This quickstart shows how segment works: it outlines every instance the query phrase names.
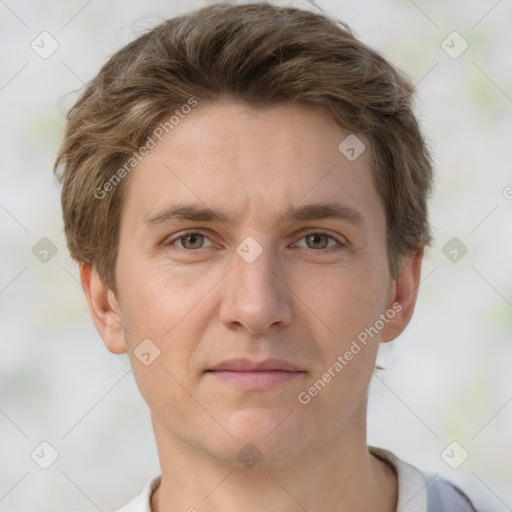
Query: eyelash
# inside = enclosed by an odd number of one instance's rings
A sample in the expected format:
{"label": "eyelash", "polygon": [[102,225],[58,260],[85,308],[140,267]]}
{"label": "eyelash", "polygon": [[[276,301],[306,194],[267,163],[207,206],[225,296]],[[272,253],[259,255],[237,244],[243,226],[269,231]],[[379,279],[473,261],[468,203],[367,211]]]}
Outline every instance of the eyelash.
{"label": "eyelash", "polygon": [[[347,244],[329,233],[317,230],[310,230],[310,231],[303,233],[301,237],[301,240],[307,236],[313,234],[324,235],[331,239],[335,241],[337,245],[327,248],[316,250],[318,249],[310,249],[313,251],[327,252],[328,253],[338,251],[346,247]],[[163,245],[169,246],[173,246],[175,242],[181,239],[191,235],[201,235],[209,239],[207,235],[200,230],[189,230],[179,234],[167,242]],[[178,248],[188,252],[196,252],[205,248],[203,247],[196,249],[189,249],[175,246]]]}

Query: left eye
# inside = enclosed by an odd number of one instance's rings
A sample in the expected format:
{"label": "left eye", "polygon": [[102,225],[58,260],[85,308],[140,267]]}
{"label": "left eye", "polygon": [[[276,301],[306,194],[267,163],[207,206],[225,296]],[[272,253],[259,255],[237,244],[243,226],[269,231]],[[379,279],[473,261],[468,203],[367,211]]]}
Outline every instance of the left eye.
{"label": "left eye", "polygon": [[[341,248],[345,245],[341,241],[332,236],[327,233],[319,232],[311,232],[304,235],[301,239],[307,240],[306,241],[307,248],[316,249],[331,249],[337,246],[337,248]],[[329,239],[335,242],[334,244],[328,247]]]}

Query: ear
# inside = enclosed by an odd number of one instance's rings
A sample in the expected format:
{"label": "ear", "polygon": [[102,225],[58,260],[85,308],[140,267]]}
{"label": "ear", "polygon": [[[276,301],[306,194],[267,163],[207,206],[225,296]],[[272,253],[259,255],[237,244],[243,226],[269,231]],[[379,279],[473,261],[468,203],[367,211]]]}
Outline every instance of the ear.
{"label": "ear", "polygon": [[409,256],[404,256],[402,260],[401,270],[397,279],[392,282],[390,289],[386,311],[395,311],[394,318],[389,314],[390,319],[381,332],[381,342],[390,342],[396,338],[404,331],[412,317],[415,307],[421,275],[421,266],[424,254],[424,247],[422,244],[416,253]]}
{"label": "ear", "polygon": [[118,302],[113,293],[103,282],[94,266],[84,262],[80,262],[80,275],[82,286],[87,300],[90,313],[93,321],[108,350],[116,354],[121,354],[127,351],[125,343],[123,330]]}

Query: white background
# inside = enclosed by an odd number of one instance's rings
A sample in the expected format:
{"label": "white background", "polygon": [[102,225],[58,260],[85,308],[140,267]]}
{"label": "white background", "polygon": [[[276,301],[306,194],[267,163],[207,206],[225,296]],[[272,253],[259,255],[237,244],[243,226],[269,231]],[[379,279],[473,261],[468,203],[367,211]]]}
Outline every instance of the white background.
{"label": "white background", "polygon": [[[512,4],[511,0],[451,1],[372,1],[318,1],[321,8],[350,24],[361,39],[375,47],[418,83],[417,111],[436,160],[436,190],[430,203],[435,239],[426,256],[416,313],[407,331],[380,354],[386,370],[374,378],[369,409],[369,443],[393,450],[399,457],[460,484],[483,510],[505,511],[512,509],[512,336],[512,198],[512,90]],[[110,511],[128,502],[159,469],[148,411],[136,388],[126,356],[113,356],[105,348],[92,323],[78,279],[78,266],[69,259],[62,230],[59,192],[52,178],[52,166],[64,128],[64,114],[77,96],[75,92],[94,76],[110,54],[164,19],[207,4],[202,1],[114,1],[0,0],[0,258],[0,511]],[[46,470],[36,465],[30,454],[44,440],[58,452],[58,459]],[[457,470],[449,467],[440,454],[455,440],[470,456]],[[42,59],[30,46],[46,30],[60,45],[48,59]],[[455,60],[443,50],[442,41],[455,30],[470,46]],[[44,264],[32,252],[33,246],[45,236],[56,245],[57,254]],[[469,249],[455,264],[441,249],[454,236]],[[457,49],[464,41],[452,38],[447,41]],[[455,448],[452,459],[462,458],[461,448]]]}

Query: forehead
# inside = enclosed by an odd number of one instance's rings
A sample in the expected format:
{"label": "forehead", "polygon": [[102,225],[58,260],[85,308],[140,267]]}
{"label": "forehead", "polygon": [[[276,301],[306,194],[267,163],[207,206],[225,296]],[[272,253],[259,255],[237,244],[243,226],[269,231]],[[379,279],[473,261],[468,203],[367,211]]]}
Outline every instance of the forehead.
{"label": "forehead", "polygon": [[354,210],[362,211],[363,220],[371,221],[372,215],[379,214],[380,202],[371,177],[368,146],[356,160],[349,160],[338,147],[350,134],[326,115],[301,105],[286,105],[255,110],[231,100],[223,100],[211,105],[198,107],[165,136],[133,170],[124,203],[126,208],[123,214],[130,222],[139,223],[178,202],[231,212],[241,221],[252,217],[255,221],[275,220],[276,213],[289,211],[292,206],[325,201],[340,203]]}

